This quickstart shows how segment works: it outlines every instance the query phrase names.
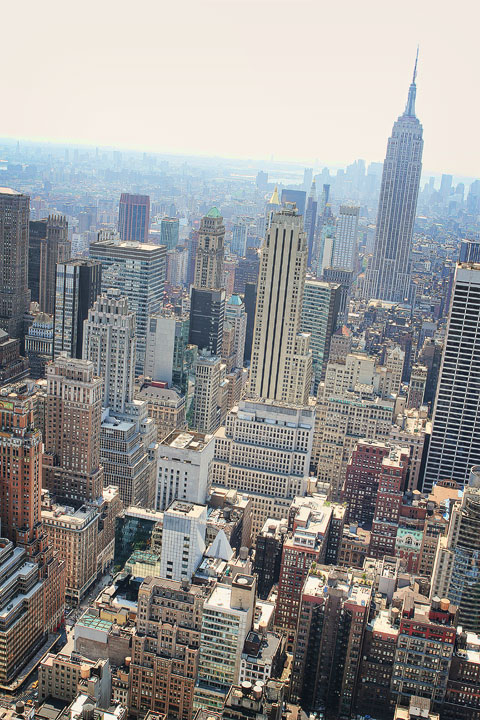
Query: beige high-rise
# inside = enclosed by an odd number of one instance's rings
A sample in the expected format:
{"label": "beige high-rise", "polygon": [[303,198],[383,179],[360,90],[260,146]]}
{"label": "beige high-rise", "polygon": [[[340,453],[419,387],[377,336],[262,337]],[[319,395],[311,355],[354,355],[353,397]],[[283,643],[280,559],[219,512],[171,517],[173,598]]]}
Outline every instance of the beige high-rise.
{"label": "beige high-rise", "polygon": [[302,304],[308,253],[306,235],[303,230],[302,217],[298,215],[294,204],[286,203],[273,217],[262,245],[250,377],[250,393],[256,397],[306,405],[308,401],[312,377],[312,360],[310,348],[310,334],[300,332]]}
{"label": "beige high-rise", "polygon": [[225,229],[222,217],[217,208],[213,207],[201,221],[198,239],[198,245],[196,254],[194,284],[195,288],[200,289],[219,289],[224,287],[224,251]]}
{"label": "beige high-rise", "polygon": [[54,362],[47,367],[47,387],[45,433],[45,450],[43,458],[43,487],[62,500],[76,502],[94,501],[102,495],[103,483],[103,469],[100,463],[100,431],[104,380],[94,375],[94,365],[90,361],[68,358],[63,352]]}

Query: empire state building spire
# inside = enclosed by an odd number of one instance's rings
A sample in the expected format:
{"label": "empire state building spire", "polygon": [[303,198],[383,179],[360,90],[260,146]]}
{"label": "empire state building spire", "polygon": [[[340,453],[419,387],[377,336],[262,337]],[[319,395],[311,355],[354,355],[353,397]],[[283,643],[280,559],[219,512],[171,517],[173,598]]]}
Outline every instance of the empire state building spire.
{"label": "empire state building spire", "polygon": [[412,82],[409,88],[408,98],[404,114],[404,116],[411,117],[415,117],[415,110],[416,88],[416,80],[418,57],[419,49],[417,46],[417,50],[414,68]]}
{"label": "empire state building spire", "polygon": [[415,114],[416,80],[417,59],[416,61],[405,110],[395,123],[388,142],[382,177],[376,227],[374,251],[368,265],[364,290],[365,299],[378,299],[393,302],[408,303],[412,301],[411,286],[411,249],[422,165],[423,141],[423,133],[422,126]]}

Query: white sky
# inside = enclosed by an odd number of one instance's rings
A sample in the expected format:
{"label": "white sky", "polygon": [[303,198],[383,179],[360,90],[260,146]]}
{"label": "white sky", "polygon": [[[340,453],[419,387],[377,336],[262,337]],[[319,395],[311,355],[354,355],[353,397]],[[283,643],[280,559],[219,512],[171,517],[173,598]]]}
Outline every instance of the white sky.
{"label": "white sky", "polygon": [[393,121],[404,109],[417,43],[421,43],[417,85],[417,113],[424,127],[424,167],[433,171],[480,177],[479,122],[480,118],[479,53],[480,3],[476,0],[200,0],[30,0],[5,2],[1,3],[0,23],[1,89],[0,136],[116,146],[163,152],[297,160],[307,163],[345,164],[355,159],[382,160]]}

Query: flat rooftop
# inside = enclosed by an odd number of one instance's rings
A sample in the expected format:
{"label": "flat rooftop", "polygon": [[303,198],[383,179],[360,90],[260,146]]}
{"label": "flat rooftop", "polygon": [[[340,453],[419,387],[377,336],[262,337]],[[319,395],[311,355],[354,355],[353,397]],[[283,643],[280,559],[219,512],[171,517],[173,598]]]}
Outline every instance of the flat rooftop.
{"label": "flat rooftop", "polygon": [[212,437],[212,434],[207,434],[183,431],[176,430],[172,432],[162,441],[161,446],[168,446],[177,449],[186,449],[200,451],[204,449]]}

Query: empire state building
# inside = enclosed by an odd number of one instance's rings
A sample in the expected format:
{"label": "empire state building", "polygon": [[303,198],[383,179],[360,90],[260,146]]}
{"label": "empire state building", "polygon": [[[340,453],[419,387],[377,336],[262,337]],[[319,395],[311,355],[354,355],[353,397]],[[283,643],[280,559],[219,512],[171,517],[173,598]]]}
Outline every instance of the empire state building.
{"label": "empire state building", "polygon": [[405,110],[394,124],[392,134],[388,141],[386,157],[384,163],[379,203],[373,256],[368,266],[364,294],[367,300],[372,298],[395,302],[408,302],[411,298],[411,263],[410,254],[422,166],[423,138],[423,128],[415,114],[416,82],[416,61]]}

